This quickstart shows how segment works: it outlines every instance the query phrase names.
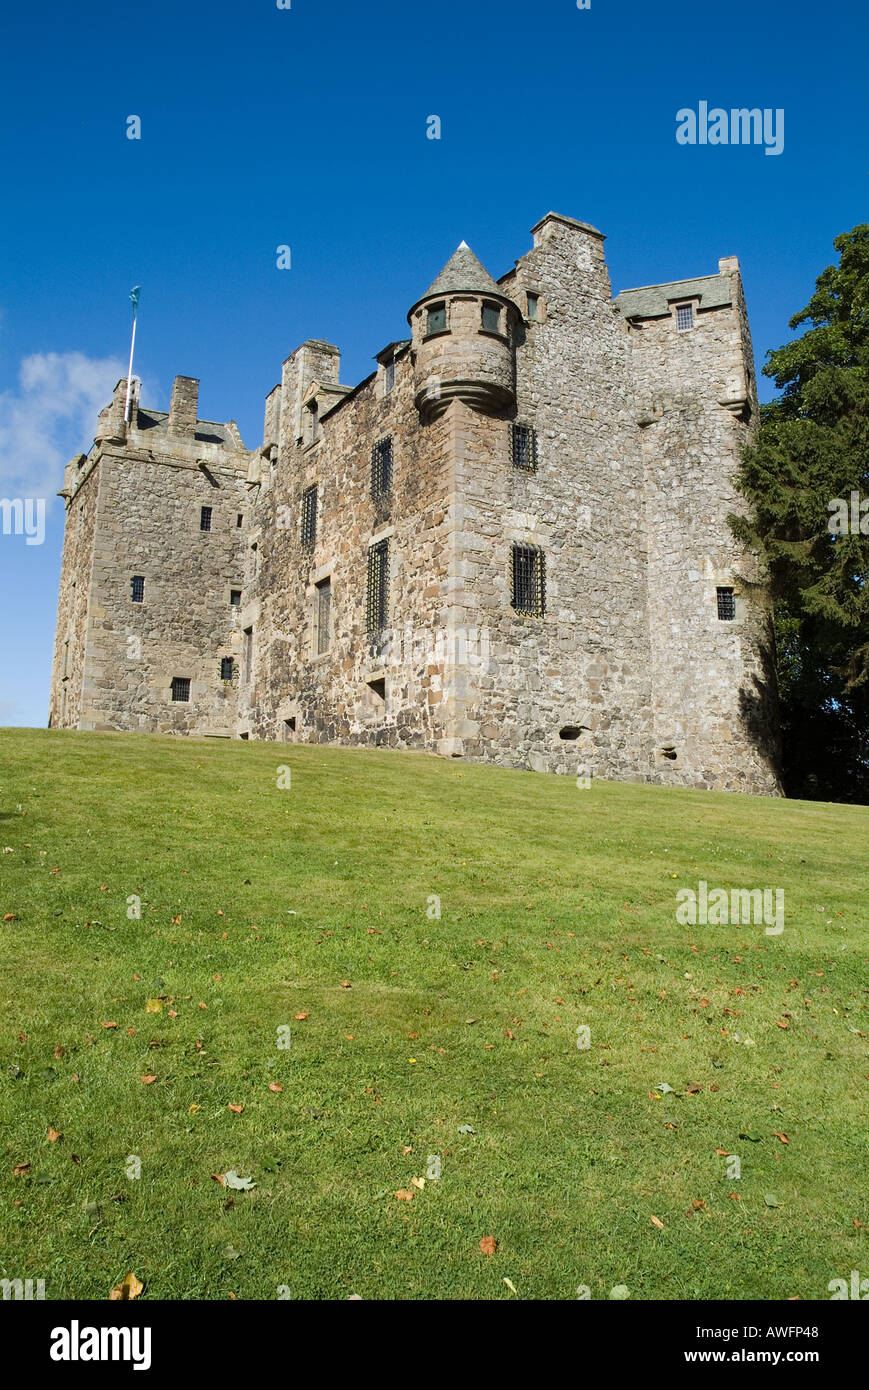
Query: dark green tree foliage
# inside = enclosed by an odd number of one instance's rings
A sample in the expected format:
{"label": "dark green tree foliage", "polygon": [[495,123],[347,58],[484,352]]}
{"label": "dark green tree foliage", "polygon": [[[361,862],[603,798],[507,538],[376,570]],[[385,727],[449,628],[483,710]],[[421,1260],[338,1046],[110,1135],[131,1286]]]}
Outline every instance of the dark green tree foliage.
{"label": "dark green tree foliage", "polygon": [[781,395],[761,410],[760,428],[744,456],[737,482],[754,509],[751,519],[731,518],[735,533],[760,552],[769,567],[776,614],[778,680],[782,719],[784,785],[790,796],[869,802],[869,412],[869,225],[861,225],[834,239],[840,262],[823,270],[808,306],[790,320],[790,329],[805,329],[801,336],[769,354],[763,373],[773,379]]}

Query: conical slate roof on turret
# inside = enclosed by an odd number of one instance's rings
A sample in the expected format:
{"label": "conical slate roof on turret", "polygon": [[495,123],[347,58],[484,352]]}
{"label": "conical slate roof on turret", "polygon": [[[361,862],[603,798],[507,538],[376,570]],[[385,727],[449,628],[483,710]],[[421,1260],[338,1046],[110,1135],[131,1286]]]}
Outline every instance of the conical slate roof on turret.
{"label": "conical slate roof on turret", "polygon": [[463,240],[421,299],[436,295],[465,292],[494,294],[503,299],[503,294],[494,280],[482,265],[466,242]]}

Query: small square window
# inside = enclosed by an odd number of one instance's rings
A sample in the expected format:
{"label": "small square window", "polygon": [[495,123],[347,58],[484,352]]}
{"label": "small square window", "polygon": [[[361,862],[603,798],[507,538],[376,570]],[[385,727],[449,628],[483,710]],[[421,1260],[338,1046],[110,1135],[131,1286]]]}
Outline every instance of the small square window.
{"label": "small square window", "polygon": [[177,677],[172,679],[171,688],[171,698],[173,702],[189,702],[190,698],[190,687],[191,683],[190,678],[181,678]]}
{"label": "small square window", "polygon": [[237,608],[241,607],[242,592],[241,589],[231,589],[230,594],[230,603],[231,607]]}
{"label": "small square window", "polygon": [[716,590],[717,602],[717,616],[720,621],[734,621],[736,616],[734,588],[730,587],[723,587],[719,586]]}
{"label": "small square window", "polygon": [[131,586],[132,592],[131,597],[133,603],[142,603],[144,596],[144,587],[145,581],[143,576],[133,576],[131,580]]}
{"label": "small square window", "polygon": [[537,456],[536,433],[532,426],[514,423],[512,428],[513,462],[516,467],[533,472],[537,466]]}
{"label": "small square window", "polygon": [[233,657],[222,657],[220,665],[220,677],[222,681],[231,681],[233,677]]}
{"label": "small square window", "polygon": [[494,304],[484,302],[482,308],[482,329],[487,332],[498,333],[500,330],[500,320],[501,314],[500,307]]}
{"label": "small square window", "polygon": [[532,293],[527,293],[527,317],[529,321],[538,321],[539,315],[539,295]]}
{"label": "small square window", "polygon": [[200,516],[200,530],[204,532],[210,532],[212,528],[212,508],[209,506],[202,506]]}
{"label": "small square window", "polygon": [[693,306],[689,304],[687,305],[679,305],[677,308],[677,327],[679,331],[689,330],[693,328]]}
{"label": "small square window", "polygon": [[446,304],[440,304],[429,307],[427,311],[427,326],[426,331],[429,335],[446,331]]}

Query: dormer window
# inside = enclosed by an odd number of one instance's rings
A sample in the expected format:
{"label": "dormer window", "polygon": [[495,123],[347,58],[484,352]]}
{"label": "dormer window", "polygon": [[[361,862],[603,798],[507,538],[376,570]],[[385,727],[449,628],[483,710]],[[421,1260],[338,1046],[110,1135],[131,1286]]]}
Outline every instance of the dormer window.
{"label": "dormer window", "polygon": [[444,302],[439,304],[430,306],[427,311],[426,331],[428,335],[445,332],[446,330],[446,306]]}
{"label": "dormer window", "polygon": [[482,330],[486,332],[497,333],[500,331],[500,323],[501,313],[500,306],[488,302],[484,302],[482,308]]}
{"label": "dormer window", "polygon": [[677,328],[680,332],[692,329],[694,325],[693,308],[692,304],[677,305],[676,315],[677,321]]}

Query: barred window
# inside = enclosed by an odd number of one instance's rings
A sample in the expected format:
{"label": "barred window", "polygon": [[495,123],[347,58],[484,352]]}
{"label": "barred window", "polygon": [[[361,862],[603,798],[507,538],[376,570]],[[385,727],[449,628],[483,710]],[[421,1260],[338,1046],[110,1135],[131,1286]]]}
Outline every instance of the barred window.
{"label": "barred window", "polygon": [[378,500],[390,493],[392,486],[393,457],[392,438],[389,436],[378,441],[373,447],[371,457],[371,491],[372,499]]}
{"label": "barred window", "polygon": [[511,605],[516,612],[531,616],[540,617],[545,614],[545,556],[539,548],[515,543],[512,548],[512,564]]}
{"label": "barred window", "polygon": [[191,683],[190,678],[181,678],[177,677],[172,679],[171,688],[171,700],[177,702],[189,702],[190,696],[190,687]]}
{"label": "barred window", "polygon": [[500,329],[500,321],[501,311],[499,305],[484,302],[482,308],[482,329],[487,332],[497,333]]}
{"label": "barred window", "polygon": [[318,655],[328,652],[330,645],[331,596],[331,580],[328,578],[316,585],[316,610],[317,632],[316,650]]}
{"label": "barred window", "polygon": [[202,506],[200,514],[200,530],[204,532],[210,532],[212,528],[212,508],[209,506]]}
{"label": "barred window", "polygon": [[446,331],[446,307],[445,302],[441,304],[430,306],[427,311],[427,333],[428,335]]}
{"label": "barred window", "polygon": [[318,488],[317,484],[313,484],[305,489],[302,494],[301,505],[301,544],[307,548],[313,548],[316,540],[317,522]]}
{"label": "barred window", "polygon": [[536,432],[532,426],[514,423],[512,427],[513,462],[516,467],[531,471],[537,470],[537,453]]}
{"label": "barred window", "polygon": [[367,595],[367,631],[376,632],[386,627],[388,615],[389,562],[389,543],[387,538],[369,547],[368,556]]}
{"label": "barred window", "polygon": [[131,594],[132,602],[137,603],[142,603],[144,596],[144,587],[145,581],[143,576],[132,576],[131,583],[132,592]]}
{"label": "barred window", "polygon": [[734,621],[736,614],[734,589],[730,587],[723,587],[719,586],[716,590],[717,602],[717,616],[720,621]]}
{"label": "barred window", "polygon": [[677,326],[678,330],[683,331],[693,328],[693,306],[689,304],[687,305],[679,305],[677,308]]}
{"label": "barred window", "polygon": [[220,665],[220,677],[222,681],[231,681],[233,677],[233,657],[222,657]]}

